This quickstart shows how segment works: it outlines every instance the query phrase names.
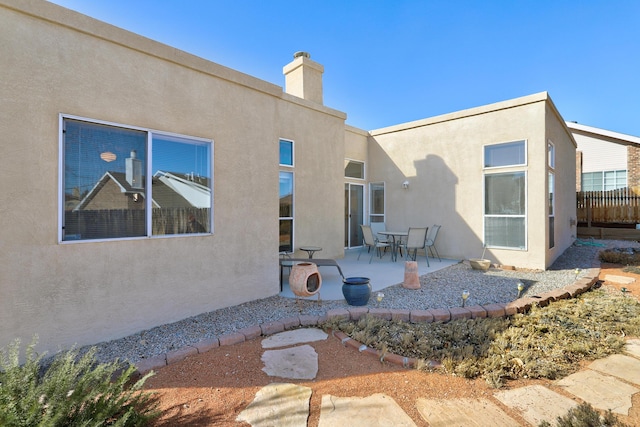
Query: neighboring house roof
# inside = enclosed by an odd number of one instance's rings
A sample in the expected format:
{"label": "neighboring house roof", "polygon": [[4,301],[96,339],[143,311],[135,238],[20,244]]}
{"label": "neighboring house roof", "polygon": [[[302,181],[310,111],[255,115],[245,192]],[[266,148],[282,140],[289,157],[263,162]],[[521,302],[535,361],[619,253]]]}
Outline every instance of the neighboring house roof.
{"label": "neighboring house roof", "polygon": [[609,142],[624,145],[640,146],[640,137],[620,133],[580,124],[574,122],[566,121],[566,125],[572,133],[583,135]]}
{"label": "neighboring house roof", "polygon": [[[154,207],[191,207],[206,208],[210,207],[210,199],[211,191],[209,185],[209,179],[185,174],[173,173],[158,171],[152,179],[153,193],[152,203]],[[144,190],[133,188],[126,179],[126,174],[121,172],[107,171],[73,210],[83,210],[95,198],[108,182],[112,181],[119,187],[122,194],[139,194],[144,198]]]}

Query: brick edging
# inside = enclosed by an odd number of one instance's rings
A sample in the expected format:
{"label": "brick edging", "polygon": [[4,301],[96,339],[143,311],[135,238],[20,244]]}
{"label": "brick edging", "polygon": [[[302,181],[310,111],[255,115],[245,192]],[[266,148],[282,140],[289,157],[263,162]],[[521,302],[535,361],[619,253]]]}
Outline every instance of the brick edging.
{"label": "brick edging", "polygon": [[[324,315],[302,315],[244,328],[235,332],[215,337],[137,362],[136,366],[138,375],[143,375],[150,371],[184,360],[188,356],[204,353],[214,348],[238,344],[262,336],[272,335],[276,333],[307,326],[316,326],[330,319],[342,318],[346,320],[357,320],[367,314],[388,320],[400,320],[412,323],[446,322],[461,319],[504,317],[529,311],[534,304],[545,306],[554,301],[575,297],[591,289],[598,280],[600,267],[588,268],[586,274],[572,284],[546,292],[538,296],[521,298],[508,303],[481,305],[443,309],[413,310],[352,307],[328,310]],[[360,352],[374,357],[383,362],[405,367],[412,368],[416,366],[418,359],[405,357],[371,348],[349,337],[341,331],[331,331],[331,335],[341,340],[344,346],[354,348]],[[429,366],[438,366],[438,362],[428,361]]]}

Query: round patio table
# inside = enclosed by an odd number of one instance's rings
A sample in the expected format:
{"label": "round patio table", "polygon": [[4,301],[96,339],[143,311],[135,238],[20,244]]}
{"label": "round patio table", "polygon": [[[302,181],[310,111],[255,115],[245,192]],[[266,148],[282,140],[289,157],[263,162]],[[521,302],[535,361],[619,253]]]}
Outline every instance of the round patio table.
{"label": "round patio table", "polygon": [[321,247],[313,246],[302,246],[301,245],[300,250],[305,251],[308,253],[308,258],[311,259],[312,259],[315,252],[320,251],[323,249]]}

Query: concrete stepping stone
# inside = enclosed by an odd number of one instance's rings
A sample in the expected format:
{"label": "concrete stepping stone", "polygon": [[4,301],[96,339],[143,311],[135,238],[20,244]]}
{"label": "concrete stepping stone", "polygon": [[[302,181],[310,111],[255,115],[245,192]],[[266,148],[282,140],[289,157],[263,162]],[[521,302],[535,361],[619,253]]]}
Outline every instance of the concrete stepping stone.
{"label": "concrete stepping stone", "polygon": [[494,395],[501,403],[520,412],[522,417],[529,423],[536,426],[545,421],[553,424],[557,418],[565,415],[572,408],[578,405],[576,402],[543,386],[537,385],[533,385],[514,389],[497,392]]}
{"label": "concrete stepping stone", "polygon": [[626,344],[625,347],[625,352],[629,354],[630,355],[640,358],[640,339],[629,339]]}
{"label": "concrete stepping stone", "polygon": [[309,345],[304,345],[277,350],[268,350],[264,352],[261,359],[265,366],[262,370],[271,376],[293,379],[313,379],[317,375],[318,367],[318,355],[314,348]]}
{"label": "concrete stepping stone", "polygon": [[240,413],[236,419],[239,422],[243,421],[248,423],[254,427],[270,427],[274,426],[285,427],[306,427],[309,414],[310,400],[312,393],[312,388],[286,383],[274,383],[264,387],[256,393],[254,400]]}
{"label": "concrete stepping stone", "polygon": [[358,427],[417,427],[413,421],[392,398],[387,395],[380,393],[365,397],[338,397],[330,395],[323,395],[322,397],[320,418],[318,427],[335,427],[339,426]]}
{"label": "concrete stepping stone", "polygon": [[284,347],[304,343],[326,340],[328,336],[325,332],[320,329],[314,328],[305,328],[301,329],[293,330],[278,333],[263,339],[262,342],[262,348],[271,348]]}
{"label": "concrete stepping stone", "polygon": [[640,385],[640,360],[636,359],[633,357],[620,354],[614,354],[602,359],[596,360],[589,365],[590,369],[619,378],[634,384]]}
{"label": "concrete stepping stone", "polygon": [[631,277],[622,276],[616,275],[605,275],[605,281],[620,284],[630,284],[635,282],[635,279]]}
{"label": "concrete stepping stone", "polygon": [[562,387],[567,391],[585,401],[595,408],[603,410],[612,410],[612,412],[624,415],[628,415],[629,410],[632,406],[632,395],[640,390],[613,377],[588,369],[588,370],[577,372],[557,382],[557,385]]}
{"label": "concrete stepping stone", "polygon": [[468,399],[464,398],[458,399],[427,399],[419,398],[416,403],[416,406],[423,419],[428,423],[430,427],[471,427],[475,426],[480,427],[519,427],[521,424],[510,417],[496,405],[488,400],[484,399]]}

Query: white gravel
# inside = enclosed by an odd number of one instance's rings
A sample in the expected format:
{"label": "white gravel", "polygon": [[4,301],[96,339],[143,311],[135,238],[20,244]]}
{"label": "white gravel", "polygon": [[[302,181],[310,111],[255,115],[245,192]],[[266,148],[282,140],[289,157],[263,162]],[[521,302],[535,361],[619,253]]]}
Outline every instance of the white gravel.
{"label": "white gravel", "polygon": [[[517,282],[522,281],[525,286],[523,294],[531,296],[572,284],[584,271],[577,271],[600,266],[596,254],[605,248],[591,244],[602,244],[609,248],[618,247],[640,247],[639,242],[629,241],[596,240],[583,245],[573,245],[546,271],[511,271],[494,269],[484,272],[473,270],[467,263],[460,263],[421,277],[421,288],[417,290],[407,290],[398,285],[391,286],[383,290],[384,298],[379,304],[372,296],[367,307],[406,309],[422,309],[459,307],[462,303],[462,290],[468,290],[470,295],[466,305],[481,305],[510,302],[518,297]],[[111,361],[117,358],[135,363],[139,360],[168,352],[207,339],[234,332],[247,327],[302,315],[322,315],[330,309],[349,307],[345,301],[325,301],[319,306],[315,300],[304,300],[300,306],[294,299],[276,296],[202,314],[173,323],[160,326],[116,340],[96,344],[98,360],[104,362]]]}

